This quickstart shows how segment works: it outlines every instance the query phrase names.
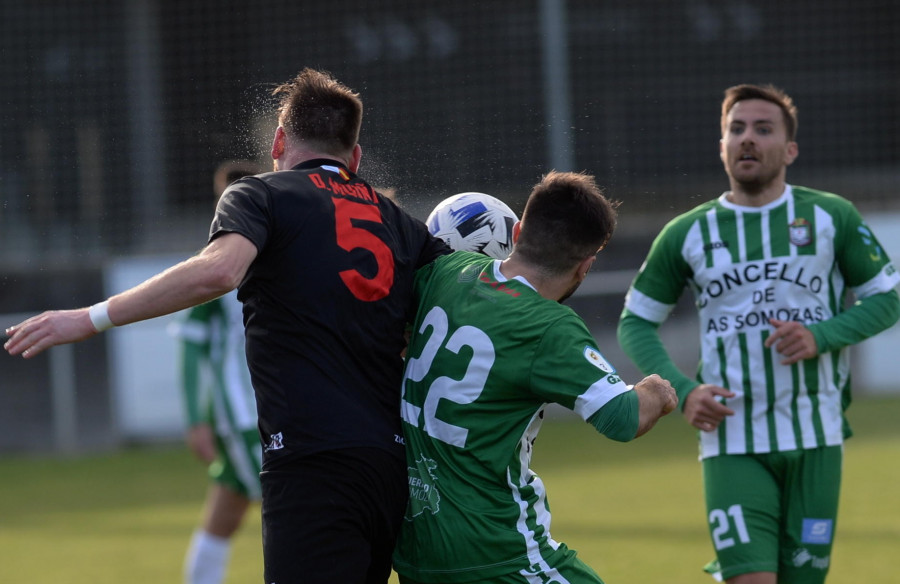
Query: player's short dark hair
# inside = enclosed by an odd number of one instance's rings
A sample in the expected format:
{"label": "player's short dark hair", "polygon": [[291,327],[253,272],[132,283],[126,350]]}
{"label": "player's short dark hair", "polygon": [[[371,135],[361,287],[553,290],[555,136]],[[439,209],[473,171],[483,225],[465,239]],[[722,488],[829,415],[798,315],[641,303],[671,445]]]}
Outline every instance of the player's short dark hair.
{"label": "player's short dark hair", "polygon": [[522,216],[522,224],[514,253],[550,274],[560,274],[597,253],[607,244],[615,229],[618,203],[607,199],[593,176],[583,173],[551,171],[535,185],[526,203]]}
{"label": "player's short dark hair", "polygon": [[278,121],[288,136],[310,143],[323,152],[338,156],[344,155],[353,150],[358,141],[362,118],[363,105],[359,95],[332,77],[328,72],[305,68],[293,79],[275,88],[272,95],[280,97]]}
{"label": "player's short dark hair", "polygon": [[726,117],[735,104],[741,101],[752,99],[760,99],[773,103],[781,109],[785,125],[787,138],[790,142],[795,140],[799,124],[797,109],[793,102],[792,98],[781,89],[771,84],[764,85],[740,84],[726,89],[721,108],[721,129],[723,136],[726,129]]}

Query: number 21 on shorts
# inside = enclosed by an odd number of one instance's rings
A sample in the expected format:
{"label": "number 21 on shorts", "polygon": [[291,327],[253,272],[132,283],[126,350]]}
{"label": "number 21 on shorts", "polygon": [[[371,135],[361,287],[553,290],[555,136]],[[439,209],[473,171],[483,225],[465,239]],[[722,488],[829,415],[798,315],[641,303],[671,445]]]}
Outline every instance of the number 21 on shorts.
{"label": "number 21 on shorts", "polygon": [[734,535],[736,535],[741,543],[745,544],[750,542],[750,538],[746,526],[741,505],[736,504],[731,506],[727,510],[717,509],[711,510],[709,514],[709,522],[712,527],[711,535],[716,550],[720,550],[729,548],[735,545]]}

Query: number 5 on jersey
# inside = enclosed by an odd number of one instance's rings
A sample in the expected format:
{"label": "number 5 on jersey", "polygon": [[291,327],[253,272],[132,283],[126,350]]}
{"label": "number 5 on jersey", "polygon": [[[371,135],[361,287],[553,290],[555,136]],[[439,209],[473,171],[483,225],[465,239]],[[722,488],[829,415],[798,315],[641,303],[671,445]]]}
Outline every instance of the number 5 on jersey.
{"label": "number 5 on jersey", "polygon": [[336,236],[338,246],[349,252],[359,248],[365,249],[373,254],[377,265],[376,274],[369,279],[354,268],[338,273],[346,286],[361,301],[377,301],[389,295],[394,278],[394,257],[388,245],[371,232],[354,224],[354,220],[382,223],[381,215],[377,206],[334,196]]}
{"label": "number 5 on jersey", "polygon": [[[482,394],[495,357],[494,347],[489,337],[480,329],[470,326],[459,327],[450,336],[448,317],[444,310],[437,306],[428,311],[417,334],[424,335],[431,329],[420,355],[408,359],[402,388],[401,412],[403,420],[415,427],[422,429],[433,438],[458,447],[465,447],[469,429],[446,422],[438,418],[437,412],[441,399],[461,405],[472,403]],[[421,407],[411,403],[407,390],[407,382],[421,383],[436,362],[442,364],[459,357],[462,347],[470,347],[472,352],[462,379],[458,380],[445,376],[436,377],[428,387]]]}

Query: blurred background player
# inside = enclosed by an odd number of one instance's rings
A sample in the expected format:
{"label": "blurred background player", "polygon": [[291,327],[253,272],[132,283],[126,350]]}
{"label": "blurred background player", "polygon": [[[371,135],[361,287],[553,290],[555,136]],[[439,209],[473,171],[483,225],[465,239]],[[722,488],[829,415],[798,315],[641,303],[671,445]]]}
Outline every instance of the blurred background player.
{"label": "blurred background player", "polygon": [[[180,365],[182,388],[188,427],[187,442],[190,449],[199,459],[209,465],[209,475],[212,481],[207,494],[202,522],[193,535],[185,558],[184,573],[186,584],[219,584],[223,582],[230,554],[232,536],[236,533],[251,503],[259,501],[262,449],[259,438],[256,405],[246,360],[242,307],[235,290],[221,297],[192,308],[184,319],[173,324],[169,332],[180,340]],[[266,170],[260,165],[248,159],[223,162],[215,171],[213,183],[216,201],[228,185],[245,176],[258,174]]]}
{"label": "blurred background player", "polygon": [[[843,440],[851,434],[844,413],[850,402],[850,346],[882,331],[897,321],[900,305],[896,289],[900,276],[852,203],[836,195],[786,183],[786,169],[798,156],[796,108],[791,98],[777,87],[743,84],[727,89],[721,107],[720,156],[731,190],[673,219],[659,234],[628,293],[618,330],[621,346],[642,372],[656,372],[672,381],[678,393],[686,420],[700,431],[700,449],[709,528],[722,576],[731,584],[823,583],[830,566],[842,471]],[[701,362],[696,378],[680,373],[660,340],[658,329],[687,287],[695,292],[700,324]],[[845,308],[851,292],[857,301]]]}

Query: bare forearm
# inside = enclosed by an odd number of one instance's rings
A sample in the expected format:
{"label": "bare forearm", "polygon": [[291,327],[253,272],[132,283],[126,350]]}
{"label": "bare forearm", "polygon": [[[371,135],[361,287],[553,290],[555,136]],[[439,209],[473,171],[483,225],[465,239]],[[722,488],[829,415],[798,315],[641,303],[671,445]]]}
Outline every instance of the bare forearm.
{"label": "bare forearm", "polygon": [[162,316],[212,300],[232,290],[235,285],[215,264],[206,254],[200,254],[172,267],[140,284],[109,299],[109,316],[114,325],[118,326]]}
{"label": "bare forearm", "polygon": [[9,338],[3,347],[11,354],[30,358],[52,346],[84,340],[111,326],[128,324],[164,315],[208,301],[232,290],[239,284],[256,255],[256,248],[249,240],[238,234],[227,234],[215,240],[199,254],[92,308],[46,312],[11,327],[5,331]]}

